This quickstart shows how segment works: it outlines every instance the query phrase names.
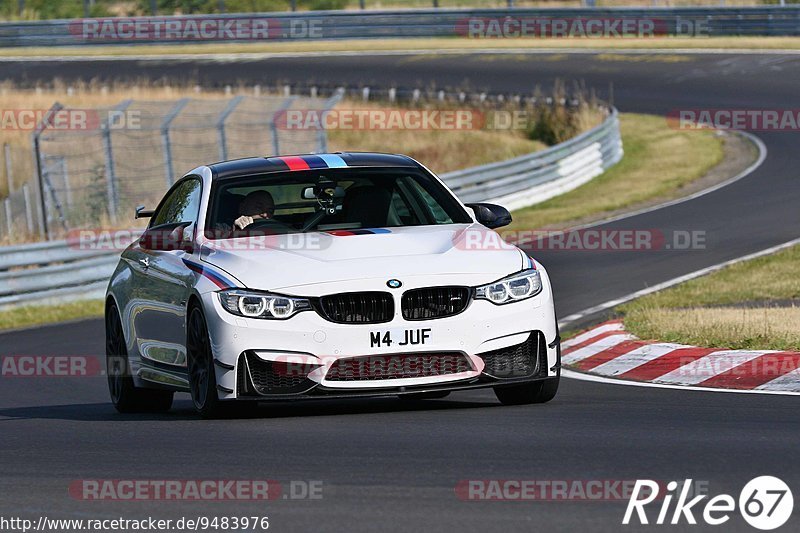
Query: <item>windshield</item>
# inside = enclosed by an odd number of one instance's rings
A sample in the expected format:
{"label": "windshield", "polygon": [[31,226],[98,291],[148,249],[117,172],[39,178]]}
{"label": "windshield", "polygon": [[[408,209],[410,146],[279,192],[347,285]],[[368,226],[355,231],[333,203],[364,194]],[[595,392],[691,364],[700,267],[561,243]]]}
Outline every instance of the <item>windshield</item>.
{"label": "windshield", "polygon": [[414,169],[330,169],[262,175],[223,181],[216,185],[212,195],[206,227],[207,237],[213,239],[231,238],[256,234],[279,234],[318,231],[337,231],[461,223],[471,223],[472,219],[446,189],[434,178]]}

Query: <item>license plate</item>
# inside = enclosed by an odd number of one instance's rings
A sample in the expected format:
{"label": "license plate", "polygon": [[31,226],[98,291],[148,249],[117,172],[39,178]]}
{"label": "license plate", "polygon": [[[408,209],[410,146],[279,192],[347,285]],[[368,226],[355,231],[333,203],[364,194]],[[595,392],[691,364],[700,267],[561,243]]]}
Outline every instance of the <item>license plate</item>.
{"label": "license plate", "polygon": [[411,346],[431,344],[431,328],[418,328],[416,329],[399,329],[370,331],[370,348],[388,348],[394,346]]}

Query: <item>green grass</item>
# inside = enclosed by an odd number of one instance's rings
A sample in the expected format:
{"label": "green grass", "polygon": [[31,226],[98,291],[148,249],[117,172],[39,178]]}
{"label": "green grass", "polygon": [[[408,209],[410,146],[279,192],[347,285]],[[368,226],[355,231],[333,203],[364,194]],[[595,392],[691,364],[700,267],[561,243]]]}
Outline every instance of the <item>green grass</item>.
{"label": "green grass", "polygon": [[0,311],[0,330],[18,329],[40,325],[74,320],[103,317],[104,307],[102,300],[86,300],[72,303],[43,306],[29,306],[17,308],[12,310]]}
{"label": "green grass", "polygon": [[[800,278],[796,275],[800,260],[800,245],[775,254],[734,265],[712,274],[642,298],[618,307],[617,311],[623,314],[626,328],[641,338],[711,347],[738,349],[757,349],[800,350],[800,308],[785,305],[794,301],[800,301]],[[741,303],[750,303],[746,306],[730,307]]]}
{"label": "green grass", "polygon": [[509,230],[525,230],[564,226],[589,219],[598,219],[615,211],[628,208],[655,199],[667,199],[680,196],[682,187],[703,176],[724,158],[722,140],[709,130],[678,130],[670,128],[663,117],[635,114],[621,114],[620,119],[625,155],[619,163],[600,176],[574,190],[532,207],[513,212],[514,222]]}

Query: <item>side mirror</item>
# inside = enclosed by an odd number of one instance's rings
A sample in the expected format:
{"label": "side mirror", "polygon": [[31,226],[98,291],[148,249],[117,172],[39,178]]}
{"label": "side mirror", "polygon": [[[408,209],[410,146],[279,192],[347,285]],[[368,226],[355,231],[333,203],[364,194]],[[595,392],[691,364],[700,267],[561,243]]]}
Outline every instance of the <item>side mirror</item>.
{"label": "side mirror", "polygon": [[477,221],[488,228],[493,229],[505,226],[512,222],[512,216],[506,208],[498,205],[487,203],[470,203],[465,206],[472,208],[475,213]]}
{"label": "side mirror", "polygon": [[144,205],[136,206],[135,213],[135,219],[145,218],[149,218],[153,216],[155,210],[146,210]]}
{"label": "side mirror", "polygon": [[192,223],[190,222],[181,222],[183,223],[169,224],[159,226],[146,230],[139,240],[139,246],[144,249],[155,251],[167,251],[182,250],[188,253],[192,253],[193,249],[193,244],[191,238],[191,232],[186,231]]}

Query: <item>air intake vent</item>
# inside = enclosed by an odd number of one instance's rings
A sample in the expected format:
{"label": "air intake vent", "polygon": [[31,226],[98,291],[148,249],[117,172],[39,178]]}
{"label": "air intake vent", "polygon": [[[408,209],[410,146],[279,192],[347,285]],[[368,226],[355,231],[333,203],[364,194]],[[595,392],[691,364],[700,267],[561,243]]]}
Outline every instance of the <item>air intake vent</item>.
{"label": "air intake vent", "polygon": [[298,394],[313,388],[317,384],[306,377],[313,370],[319,365],[294,365],[286,363],[263,361],[254,354],[247,352],[239,357],[238,370],[238,393],[243,396],[262,395]]}
{"label": "air intake vent", "polygon": [[[485,366],[482,372],[493,377],[502,379],[526,377],[532,376],[542,370],[546,372],[546,342],[543,334],[539,331],[534,331],[526,341],[517,345],[480,354],[477,355],[484,360]],[[543,359],[545,364],[540,364]]]}

